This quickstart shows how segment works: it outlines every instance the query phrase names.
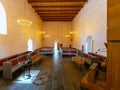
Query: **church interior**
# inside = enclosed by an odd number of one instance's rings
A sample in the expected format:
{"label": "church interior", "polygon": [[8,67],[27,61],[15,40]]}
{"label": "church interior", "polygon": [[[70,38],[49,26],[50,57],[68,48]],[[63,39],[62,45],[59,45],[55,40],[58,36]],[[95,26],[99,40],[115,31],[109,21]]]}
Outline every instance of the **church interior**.
{"label": "church interior", "polygon": [[120,6],[120,0],[0,0],[0,90],[62,90],[120,90],[120,67],[119,63],[120,53],[120,24],[119,26],[120,18],[120,12],[119,14]]}

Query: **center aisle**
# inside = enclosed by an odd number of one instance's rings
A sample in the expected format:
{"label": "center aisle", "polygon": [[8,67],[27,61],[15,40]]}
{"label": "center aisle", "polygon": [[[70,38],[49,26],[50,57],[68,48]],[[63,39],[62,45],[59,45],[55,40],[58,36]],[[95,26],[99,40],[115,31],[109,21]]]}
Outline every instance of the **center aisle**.
{"label": "center aisle", "polygon": [[46,58],[41,65],[44,63],[44,64],[43,68],[44,67],[49,71],[48,80],[45,87],[45,90],[80,90],[80,83],[79,83],[81,78],[82,78],[85,73],[84,69],[83,71],[84,68],[79,69],[73,64],[71,60],[72,60],[72,57],[68,56],[64,57],[61,56],[58,51],[56,51],[53,56],[54,57],[46,57]]}

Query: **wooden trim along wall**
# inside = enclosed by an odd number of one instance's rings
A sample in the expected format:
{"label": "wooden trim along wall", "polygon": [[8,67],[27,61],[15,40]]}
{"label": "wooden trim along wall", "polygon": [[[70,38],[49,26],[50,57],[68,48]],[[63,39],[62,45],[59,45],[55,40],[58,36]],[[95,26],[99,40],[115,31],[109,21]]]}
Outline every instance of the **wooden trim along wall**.
{"label": "wooden trim along wall", "polygon": [[120,85],[119,87],[120,83],[120,24],[117,22],[120,22],[120,12],[117,11],[120,11],[120,1],[118,0],[108,0],[108,25],[107,36],[108,50],[107,55],[108,53],[107,62],[108,60],[107,69],[107,86],[106,90],[120,90]]}

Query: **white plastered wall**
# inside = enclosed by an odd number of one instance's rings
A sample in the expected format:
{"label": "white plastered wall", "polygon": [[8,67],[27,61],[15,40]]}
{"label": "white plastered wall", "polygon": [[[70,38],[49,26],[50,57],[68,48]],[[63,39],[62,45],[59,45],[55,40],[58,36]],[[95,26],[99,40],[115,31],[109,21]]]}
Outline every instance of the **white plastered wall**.
{"label": "white plastered wall", "polygon": [[97,52],[99,48],[101,51],[98,52],[99,54],[107,56],[106,55],[106,48],[104,44],[104,42],[106,42],[107,33],[106,35],[107,29],[107,0],[88,0],[88,1],[78,14],[78,16],[77,14],[73,21],[73,31],[75,32],[73,38],[73,45],[75,48],[82,49],[82,45],[84,45],[85,47],[86,39],[89,35],[92,36],[94,44],[93,42],[93,52]]}
{"label": "white plastered wall", "polygon": [[[34,11],[30,4],[26,3],[25,10],[26,17],[24,14],[24,4],[25,0],[1,0],[1,2],[5,9],[7,18],[7,34],[5,35],[0,34],[0,58],[6,57],[9,56],[20,53],[26,51],[27,51],[28,45],[28,43],[27,45],[29,39],[31,39],[33,43],[33,50],[38,48],[42,46],[41,43],[41,36],[38,32],[42,30],[42,20],[40,18]],[[19,25],[16,21],[17,21],[17,19],[21,18],[22,15],[23,18],[27,17],[27,19],[31,20],[33,24],[30,26],[23,26]]]}
{"label": "white plastered wall", "polygon": [[[71,43],[71,38],[73,37],[69,36],[71,37],[65,37],[65,35],[70,35],[70,33],[68,32],[72,31],[72,22],[64,22],[60,21],[62,22],[58,21],[59,22],[55,21],[57,22],[54,21],[52,22],[43,22],[43,31],[47,32],[43,35],[44,40],[43,43],[44,48],[45,47],[53,47],[55,42],[56,42],[56,41],[60,43],[58,44],[63,44],[63,47],[69,47],[69,46]],[[45,37],[45,35],[50,35],[50,37]]]}

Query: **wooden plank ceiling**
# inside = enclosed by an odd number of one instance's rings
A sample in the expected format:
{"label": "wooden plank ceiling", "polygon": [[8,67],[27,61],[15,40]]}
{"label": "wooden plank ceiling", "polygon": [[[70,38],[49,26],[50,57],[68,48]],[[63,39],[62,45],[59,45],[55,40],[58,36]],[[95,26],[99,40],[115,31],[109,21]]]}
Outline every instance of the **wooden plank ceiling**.
{"label": "wooden plank ceiling", "polygon": [[72,21],[75,16],[80,10],[87,1],[88,0],[28,0],[28,3],[30,3],[36,12],[41,18],[43,21]]}

